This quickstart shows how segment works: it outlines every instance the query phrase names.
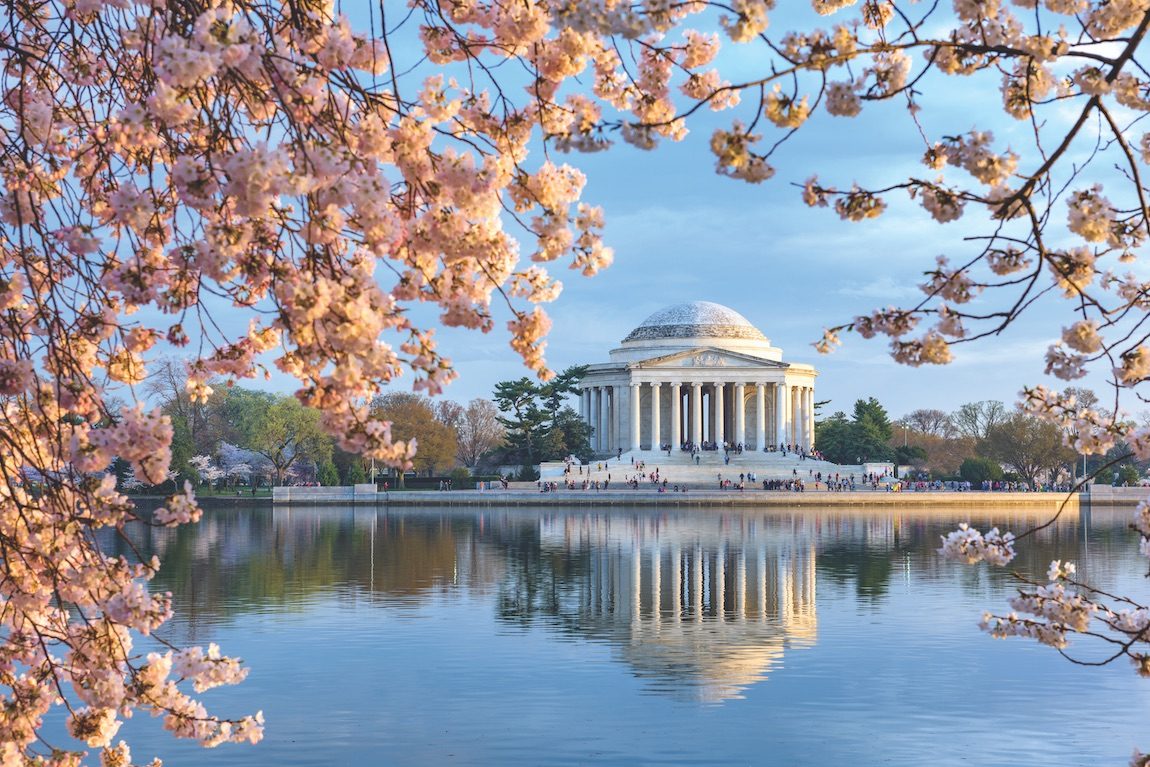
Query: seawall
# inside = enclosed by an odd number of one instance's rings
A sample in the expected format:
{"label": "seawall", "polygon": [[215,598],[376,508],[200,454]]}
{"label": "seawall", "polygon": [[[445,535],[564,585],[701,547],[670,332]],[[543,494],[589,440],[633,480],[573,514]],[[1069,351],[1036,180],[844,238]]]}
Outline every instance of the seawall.
{"label": "seawall", "polygon": [[[371,485],[354,487],[300,488],[274,488],[275,506],[290,505],[459,506],[464,507],[562,506],[739,507],[844,507],[968,509],[985,508],[1055,511],[1060,509],[1075,510],[1091,502],[1087,493],[925,492],[885,492],[881,491],[835,492],[821,491],[791,492],[752,490],[668,492],[660,493],[652,490],[564,491],[542,493],[534,489],[429,491],[375,491]],[[1108,502],[1126,506],[1125,498],[1109,498]]]}

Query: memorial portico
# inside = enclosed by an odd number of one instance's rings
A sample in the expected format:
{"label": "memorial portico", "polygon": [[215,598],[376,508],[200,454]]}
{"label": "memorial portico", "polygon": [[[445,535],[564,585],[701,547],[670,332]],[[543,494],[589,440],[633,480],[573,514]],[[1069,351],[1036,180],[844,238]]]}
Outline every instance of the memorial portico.
{"label": "memorial portico", "polygon": [[601,453],[681,447],[685,443],[743,445],[744,449],[761,450],[781,444],[807,450],[814,448],[814,382],[817,374],[813,366],[783,361],[781,350],[737,312],[719,304],[701,301],[670,306],[650,316],[624,339],[620,347],[610,352],[610,362],[591,365],[582,382],[580,411],[586,423],[593,428],[592,448]]}

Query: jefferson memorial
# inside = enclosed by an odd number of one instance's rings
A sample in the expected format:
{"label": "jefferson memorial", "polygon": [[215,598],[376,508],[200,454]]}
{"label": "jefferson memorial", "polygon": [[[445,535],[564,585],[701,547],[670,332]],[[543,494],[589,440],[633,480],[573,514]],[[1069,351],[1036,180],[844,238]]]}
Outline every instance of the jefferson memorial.
{"label": "jefferson memorial", "polygon": [[660,449],[668,445],[678,448],[684,444],[725,443],[759,451],[782,444],[809,450],[814,446],[814,384],[817,373],[812,365],[783,362],[781,350],[739,313],[717,303],[696,301],[670,306],[651,315],[622,340],[620,347],[609,352],[610,362],[590,365],[581,385],[580,415],[593,428],[592,447],[599,454]]}

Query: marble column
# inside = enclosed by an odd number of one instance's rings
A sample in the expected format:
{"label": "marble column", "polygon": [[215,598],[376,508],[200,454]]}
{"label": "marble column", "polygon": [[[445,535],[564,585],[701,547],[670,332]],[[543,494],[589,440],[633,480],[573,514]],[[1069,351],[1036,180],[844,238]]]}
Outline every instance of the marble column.
{"label": "marble column", "polygon": [[777,446],[779,439],[779,430],[778,425],[779,421],[778,408],[779,390],[780,388],[778,383],[771,383],[769,393],[770,402],[769,407],[768,429],[772,445]]}
{"label": "marble column", "polygon": [[630,441],[629,450],[637,450],[640,448],[640,385],[637,383],[630,383]]}
{"label": "marble column", "polygon": [[661,384],[658,382],[652,382],[651,387],[651,441],[650,450],[661,450],[660,396]]}
{"label": "marble column", "polygon": [[804,386],[800,391],[801,420],[800,424],[801,434],[801,443],[803,447],[809,449],[809,435],[808,431],[809,419],[809,402],[808,400],[809,388]]}
{"label": "marble column", "polygon": [[623,436],[626,431],[626,425],[622,420],[625,415],[622,405],[624,387],[620,385],[614,385],[609,387],[611,391],[610,404],[611,404],[610,441],[609,449],[613,454],[623,444]]}
{"label": "marble column", "polygon": [[805,387],[796,387],[795,408],[795,416],[794,420],[795,424],[796,440],[797,444],[802,448],[806,448],[805,421]]}
{"label": "marble column", "polygon": [[812,426],[813,420],[812,415],[813,403],[812,390],[809,386],[804,389],[804,420],[805,442],[807,449],[810,450],[813,445],[813,431]]}
{"label": "marble column", "polygon": [[804,446],[803,437],[802,390],[802,386],[797,386],[792,389],[793,394],[792,413],[793,441],[798,449]]}
{"label": "marble column", "polygon": [[714,417],[714,441],[721,446],[725,440],[724,397],[725,383],[719,382],[714,385],[715,398]]}
{"label": "marble column", "polygon": [[815,449],[815,397],[813,385],[809,390],[810,405],[808,417],[809,419],[809,435],[810,433],[809,444],[811,449]]}
{"label": "marble column", "polygon": [[777,443],[784,444],[788,442],[787,425],[787,404],[789,396],[785,382],[776,384],[776,425]]}
{"label": "marble column", "polygon": [[671,383],[671,402],[672,406],[671,411],[671,442],[673,450],[678,450],[683,442],[682,437],[682,406],[681,385],[678,383]]}
{"label": "marble column", "polygon": [[791,441],[796,447],[800,447],[800,438],[801,430],[799,425],[801,421],[801,415],[799,405],[799,401],[800,387],[792,386],[790,389],[791,397],[789,419],[791,427]]}
{"label": "marble column", "polygon": [[734,403],[735,407],[734,411],[735,421],[735,442],[738,444],[746,445],[745,413],[745,386],[742,382],[734,385]]}
{"label": "marble column", "polygon": [[592,447],[594,451],[598,452],[602,450],[601,444],[602,434],[602,421],[600,417],[601,397],[600,387],[590,387],[591,395],[591,408],[589,421],[593,428],[592,443]]}
{"label": "marble column", "polygon": [[694,381],[691,385],[690,401],[691,415],[691,441],[697,446],[703,441],[702,432],[702,393],[701,388],[702,384]]}
{"label": "marble column", "polygon": [[602,421],[602,431],[603,437],[600,449],[604,452],[608,452],[612,450],[612,429],[611,425],[612,397],[612,386],[603,386],[601,395],[602,399],[601,409]]}
{"label": "marble column", "polygon": [[809,419],[810,410],[809,387],[804,387],[802,391],[802,410],[803,414],[802,429],[804,447],[809,450],[810,446]]}
{"label": "marble column", "polygon": [[755,449],[760,452],[764,450],[769,443],[766,430],[767,424],[765,410],[766,399],[765,398],[765,385],[762,383],[756,383],[756,444]]}

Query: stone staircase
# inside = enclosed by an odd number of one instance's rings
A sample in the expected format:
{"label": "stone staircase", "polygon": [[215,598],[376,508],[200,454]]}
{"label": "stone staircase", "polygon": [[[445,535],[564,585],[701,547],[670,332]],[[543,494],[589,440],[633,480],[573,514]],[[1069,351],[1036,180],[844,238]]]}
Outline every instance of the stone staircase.
{"label": "stone staircase", "polygon": [[[642,473],[646,475],[658,468],[660,479],[666,479],[669,487],[676,484],[694,489],[718,489],[719,475],[736,483],[740,474],[754,473],[760,487],[763,480],[781,480],[797,478],[813,483],[813,475],[821,472],[824,478],[837,474],[845,478],[852,474],[858,482],[865,471],[861,465],[844,465],[808,458],[804,460],[794,453],[762,452],[745,451],[741,454],[729,453],[729,463],[724,463],[724,454],[720,451],[704,451],[698,454],[698,463],[689,452],[672,450],[670,455],[665,451],[637,450],[623,453],[621,457],[594,459],[580,473],[577,464],[572,467],[573,478],[577,483],[585,479],[603,482],[610,476],[611,486],[624,487],[627,480],[640,472],[634,464],[645,463]],[[563,482],[565,463],[549,462],[540,465],[541,480]],[[649,483],[645,481],[640,487],[649,487]]]}

